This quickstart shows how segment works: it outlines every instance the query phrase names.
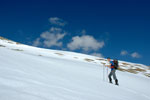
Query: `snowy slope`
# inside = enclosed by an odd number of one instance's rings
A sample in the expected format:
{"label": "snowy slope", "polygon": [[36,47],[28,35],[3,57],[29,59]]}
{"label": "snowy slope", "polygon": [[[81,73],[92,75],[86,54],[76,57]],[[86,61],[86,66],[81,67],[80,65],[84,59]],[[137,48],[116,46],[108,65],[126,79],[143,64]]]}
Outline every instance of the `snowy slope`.
{"label": "snowy slope", "polygon": [[[104,58],[100,58],[92,56],[81,54],[71,52],[52,50],[38,48],[24,45],[16,43],[15,42],[3,39],[0,39],[0,96],[0,100],[150,100],[150,78],[146,76],[150,71],[147,66],[121,61],[120,60],[121,71],[117,71],[117,75],[119,80],[120,86],[113,85],[108,83],[106,77],[103,81],[103,68],[104,68],[105,72],[105,77],[107,74],[107,69],[103,67],[103,63],[107,63]],[[131,69],[136,69],[136,74],[133,73]]]}

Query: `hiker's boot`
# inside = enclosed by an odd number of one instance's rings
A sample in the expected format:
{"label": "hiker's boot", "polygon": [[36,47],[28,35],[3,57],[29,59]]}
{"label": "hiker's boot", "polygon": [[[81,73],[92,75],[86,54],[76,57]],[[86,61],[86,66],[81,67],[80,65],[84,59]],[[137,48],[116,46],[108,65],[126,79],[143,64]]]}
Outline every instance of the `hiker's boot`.
{"label": "hiker's boot", "polygon": [[112,79],[110,77],[109,79],[109,83],[112,83]]}
{"label": "hiker's boot", "polygon": [[115,81],[115,85],[119,85],[118,82],[117,78]]}

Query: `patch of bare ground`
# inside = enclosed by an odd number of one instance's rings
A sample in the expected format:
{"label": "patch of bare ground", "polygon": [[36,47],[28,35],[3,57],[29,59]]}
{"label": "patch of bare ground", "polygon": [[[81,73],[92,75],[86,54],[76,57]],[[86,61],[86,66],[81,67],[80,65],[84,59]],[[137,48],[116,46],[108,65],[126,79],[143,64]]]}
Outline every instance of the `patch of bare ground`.
{"label": "patch of bare ground", "polygon": [[99,61],[104,60],[106,59],[100,58],[95,60],[101,60]]}
{"label": "patch of bare ground", "polygon": [[[1,40],[5,40],[9,42],[7,43],[13,44],[14,41],[8,39],[3,37],[0,37]],[[18,42],[14,42],[19,45],[20,44],[22,44]]]}
{"label": "patch of bare ground", "polygon": [[121,63],[126,66],[130,65],[131,64],[125,63]]}
{"label": "patch of bare ground", "polygon": [[18,51],[22,51],[24,50],[18,49],[12,49],[11,50]]}
{"label": "patch of bare ground", "polygon": [[1,47],[5,47],[7,46],[1,45],[0,46]]}
{"label": "patch of bare ground", "polygon": [[144,75],[148,77],[150,77],[150,73],[145,73]]}
{"label": "patch of bare ground", "polygon": [[124,69],[119,67],[118,70],[125,72],[128,72],[136,74],[139,73],[135,70],[133,69]]}
{"label": "patch of bare ground", "polygon": [[63,56],[65,54],[59,53],[54,53],[60,56]]}
{"label": "patch of bare ground", "polygon": [[83,60],[90,62],[95,61],[92,59],[86,58]]}
{"label": "patch of bare ground", "polygon": [[128,72],[136,74],[140,72],[146,72],[146,70],[140,68],[130,69],[124,69],[119,67],[118,70],[126,72]]}
{"label": "patch of bare ground", "polygon": [[101,64],[105,65],[107,63],[101,62]]}
{"label": "patch of bare ground", "polygon": [[78,59],[78,57],[73,57],[76,59]]}

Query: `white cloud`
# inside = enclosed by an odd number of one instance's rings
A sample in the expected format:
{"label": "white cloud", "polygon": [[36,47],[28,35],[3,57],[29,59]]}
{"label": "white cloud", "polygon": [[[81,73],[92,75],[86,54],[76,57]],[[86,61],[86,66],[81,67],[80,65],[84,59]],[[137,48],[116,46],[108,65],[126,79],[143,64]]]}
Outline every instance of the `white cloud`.
{"label": "white cloud", "polygon": [[62,40],[66,34],[66,32],[65,32],[60,28],[53,27],[51,28],[49,29],[51,30],[42,33],[40,36],[40,38],[38,38],[34,41],[33,45],[35,46],[39,46],[41,44],[45,46],[46,47],[50,47],[54,46],[61,47],[63,43],[59,40]]}
{"label": "white cloud", "polygon": [[121,55],[123,56],[128,55],[132,57],[133,58],[141,58],[141,55],[140,54],[136,52],[131,53],[127,53],[129,52],[125,50],[122,50],[120,54]]}
{"label": "white cloud", "polygon": [[76,36],[72,38],[72,42],[67,45],[67,47],[71,50],[81,49],[85,51],[95,50],[95,51],[103,47],[104,45],[104,41],[100,42],[99,42],[94,38],[92,36],[86,35],[82,35],[84,36],[79,37],[81,36]]}
{"label": "white cloud", "polygon": [[100,53],[92,53],[91,55],[103,58],[104,56]]}
{"label": "white cloud", "polygon": [[131,57],[136,58],[140,58],[141,56],[139,53],[135,52],[131,54]]}
{"label": "white cloud", "polygon": [[34,41],[33,42],[33,46],[38,46],[42,43],[40,43],[40,38],[38,38]]}
{"label": "white cloud", "polygon": [[65,26],[67,23],[63,20],[57,17],[51,17],[50,19],[49,17],[49,22],[54,25],[63,26]]}
{"label": "white cloud", "polygon": [[86,30],[83,29],[81,32],[81,34],[85,35],[86,34]]}
{"label": "white cloud", "polygon": [[122,50],[120,54],[120,55],[124,56],[128,54],[129,53],[125,50]]}

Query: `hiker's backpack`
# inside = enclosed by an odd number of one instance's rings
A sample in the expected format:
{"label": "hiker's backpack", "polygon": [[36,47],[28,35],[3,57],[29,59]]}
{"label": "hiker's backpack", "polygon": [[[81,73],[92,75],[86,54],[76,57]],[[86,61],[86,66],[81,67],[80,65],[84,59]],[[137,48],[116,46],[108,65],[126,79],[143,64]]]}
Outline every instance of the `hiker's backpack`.
{"label": "hiker's backpack", "polygon": [[118,69],[119,65],[118,60],[113,60],[114,64],[114,68],[117,69]]}

